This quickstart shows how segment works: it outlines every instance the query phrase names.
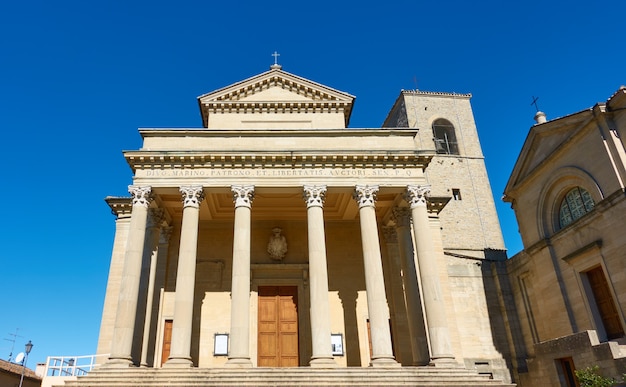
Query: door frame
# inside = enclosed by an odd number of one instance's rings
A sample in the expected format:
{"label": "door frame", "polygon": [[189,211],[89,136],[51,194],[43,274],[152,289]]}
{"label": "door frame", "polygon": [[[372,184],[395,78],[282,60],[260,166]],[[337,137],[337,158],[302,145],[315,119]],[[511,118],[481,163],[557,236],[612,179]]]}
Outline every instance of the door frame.
{"label": "door frame", "polygon": [[251,330],[250,335],[251,341],[250,356],[254,367],[258,367],[258,290],[259,286],[293,286],[297,287],[298,306],[298,331],[299,353],[299,367],[308,366],[311,356],[311,340],[310,315],[310,300],[308,284],[308,264],[251,264],[251,271],[250,326]]}

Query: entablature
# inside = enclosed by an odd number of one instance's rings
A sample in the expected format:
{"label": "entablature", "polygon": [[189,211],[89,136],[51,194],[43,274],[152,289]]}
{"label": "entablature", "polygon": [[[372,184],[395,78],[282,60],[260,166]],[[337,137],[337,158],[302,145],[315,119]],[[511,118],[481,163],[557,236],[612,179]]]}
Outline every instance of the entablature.
{"label": "entablature", "polygon": [[238,151],[234,152],[178,152],[156,151],[133,151],[123,152],[134,173],[139,169],[168,168],[326,168],[348,168],[352,167],[365,168],[414,168],[425,169],[434,155],[430,152],[409,150],[399,152],[363,151],[359,153],[349,152],[300,151],[270,152],[257,151],[244,153]]}
{"label": "entablature", "polygon": [[104,199],[109,206],[112,214],[116,216],[117,219],[124,218],[130,218],[132,211],[132,197],[120,197],[108,196]]}
{"label": "entablature", "polygon": [[217,101],[205,104],[205,111],[210,114],[221,113],[225,114],[230,113],[269,113],[273,114],[280,113],[339,113],[348,112],[351,108],[351,103],[340,101],[273,101],[269,102],[265,101],[248,101],[244,102],[238,101]]}
{"label": "entablature", "polygon": [[380,137],[401,136],[406,136],[415,137],[420,130],[417,128],[318,128],[313,129],[301,128],[296,128],[290,129],[282,128],[244,129],[237,129],[239,130],[225,129],[189,128],[139,128],[138,130],[143,138],[152,137],[245,137],[264,137],[269,136],[277,138],[284,137],[363,137],[382,136]]}

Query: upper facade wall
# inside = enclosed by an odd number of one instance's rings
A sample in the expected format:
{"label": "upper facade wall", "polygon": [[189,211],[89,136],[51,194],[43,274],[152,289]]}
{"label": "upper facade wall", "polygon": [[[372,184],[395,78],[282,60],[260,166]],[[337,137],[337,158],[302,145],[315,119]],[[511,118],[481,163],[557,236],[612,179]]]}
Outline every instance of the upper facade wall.
{"label": "upper facade wall", "polygon": [[524,246],[528,247],[542,239],[555,233],[560,228],[558,224],[559,207],[564,195],[569,189],[579,186],[590,192],[596,204],[618,189],[619,185],[611,168],[607,168],[611,162],[607,154],[599,132],[592,127],[561,151],[559,157],[549,158],[527,182],[516,198],[514,206]]}
{"label": "upper facade wall", "polygon": [[370,151],[414,151],[418,150],[413,131],[399,131],[395,134],[374,129],[353,130],[344,132],[330,131],[308,131],[305,136],[304,131],[286,131],[282,133],[278,131],[259,133],[252,133],[240,130],[238,134],[193,130],[143,130],[144,142],[142,151],[234,151],[238,152],[271,151],[277,152],[292,151],[319,151],[325,153],[336,151],[350,151],[360,153],[366,153]]}
{"label": "upper facade wall", "polygon": [[[626,88],[622,87],[605,103],[598,103],[594,107],[560,118],[533,126],[530,131],[505,190],[505,200],[511,203],[515,211],[524,246],[528,248],[543,239],[551,237],[570,224],[560,225],[560,211],[565,195],[574,188],[580,187],[589,193],[595,205],[617,193],[623,191],[626,183],[626,155],[623,134],[626,129],[626,120],[622,109],[626,106]],[[573,225],[580,215],[578,211],[571,224]]]}
{"label": "upper facade wall", "polygon": [[207,127],[211,129],[268,129],[272,128],[279,129],[296,129],[329,128],[333,129],[345,127],[345,116],[343,112],[314,113],[287,113],[249,112],[249,113],[211,114],[209,118]]}

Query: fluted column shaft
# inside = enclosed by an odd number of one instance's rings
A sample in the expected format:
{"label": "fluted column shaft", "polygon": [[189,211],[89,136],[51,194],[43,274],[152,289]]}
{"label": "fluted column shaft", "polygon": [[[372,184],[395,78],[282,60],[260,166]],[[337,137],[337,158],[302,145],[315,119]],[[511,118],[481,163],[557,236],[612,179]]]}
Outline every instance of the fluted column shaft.
{"label": "fluted column shaft", "polygon": [[435,365],[446,365],[454,362],[447,321],[445,300],[444,300],[440,282],[437,261],[432,242],[432,235],[429,223],[427,205],[427,197],[431,191],[429,186],[415,186],[407,186],[406,200],[410,205],[414,231],[414,236],[422,285],[424,304],[431,347],[431,363]]}
{"label": "fluted column shaft", "polygon": [[183,211],[177,272],[171,346],[170,355],[164,367],[193,367],[191,356],[191,345],[196,262],[197,252],[199,216],[200,204],[204,197],[203,188],[199,186],[180,187],[183,201]]}
{"label": "fluted column shaft", "polygon": [[312,355],[310,363],[310,367],[333,367],[337,365],[332,356],[328,288],[328,279],[323,210],[323,206],[326,190],[326,186],[304,186],[304,198],[307,204],[309,263],[310,314],[311,325]]}
{"label": "fluted column shaft", "polygon": [[397,207],[393,209],[393,213],[396,224],[399,251],[401,259],[401,264],[403,275],[402,279],[405,291],[406,304],[409,323],[409,333],[411,341],[411,348],[413,360],[413,365],[426,365],[430,361],[420,295],[419,290],[410,227],[410,209],[405,207]]}
{"label": "fluted column shaft", "polygon": [[235,206],[232,280],[231,299],[231,318],[230,345],[227,365],[237,367],[251,367],[252,363],[249,356],[250,338],[250,258],[251,224],[251,206],[254,196],[254,186],[231,186]]}
{"label": "fluted column shaft", "polygon": [[150,186],[129,186],[129,191],[132,196],[133,205],[125,256],[123,273],[121,278],[119,298],[111,346],[111,354],[107,363],[112,366],[121,366],[126,367],[132,365],[133,360],[131,355],[138,302],[140,281],[148,212],[148,208],[152,199]]}
{"label": "fluted column shaft", "polygon": [[385,292],[383,271],[375,210],[375,203],[378,186],[365,186],[357,185],[354,196],[359,205],[359,211],[366,286],[372,348],[371,366],[400,366],[394,359],[391,342],[389,323],[389,314]]}

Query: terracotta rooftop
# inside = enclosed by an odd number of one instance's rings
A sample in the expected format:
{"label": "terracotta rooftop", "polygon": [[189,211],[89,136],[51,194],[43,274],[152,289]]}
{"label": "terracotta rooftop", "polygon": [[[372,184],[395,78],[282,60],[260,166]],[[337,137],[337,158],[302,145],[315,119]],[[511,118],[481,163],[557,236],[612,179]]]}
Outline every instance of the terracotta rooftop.
{"label": "terracotta rooftop", "polygon": [[[0,359],[0,372],[6,372],[21,375],[22,371],[22,365],[10,362]],[[37,379],[42,379],[36,375],[34,371],[26,367],[24,370],[24,376],[27,377]]]}

